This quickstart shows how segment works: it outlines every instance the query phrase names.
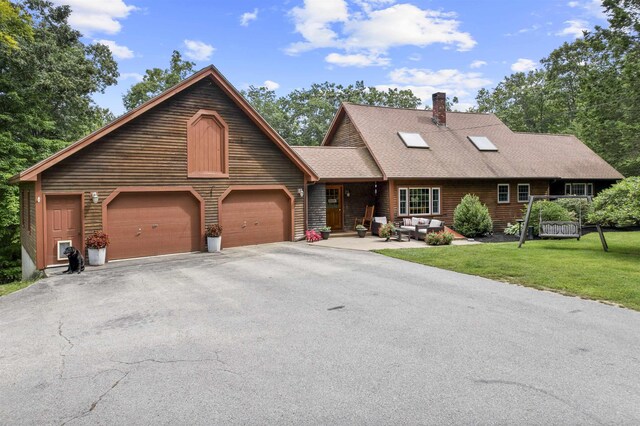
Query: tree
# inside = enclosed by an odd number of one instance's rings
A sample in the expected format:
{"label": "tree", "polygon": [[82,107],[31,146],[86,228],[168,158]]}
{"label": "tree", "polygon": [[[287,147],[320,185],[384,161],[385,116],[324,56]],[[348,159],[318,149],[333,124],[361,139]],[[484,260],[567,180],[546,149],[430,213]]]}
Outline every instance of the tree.
{"label": "tree", "polygon": [[[32,0],[21,3],[10,3],[0,0],[0,130],[0,197],[0,269],[15,271],[20,258],[18,207],[18,187],[6,183],[9,178],[23,169],[45,158],[75,140],[100,127],[109,116],[108,111],[95,105],[90,95],[116,83],[118,75],[117,66],[107,46],[99,44],[86,45],[80,40],[81,34],[70,27],[67,22],[70,12],[69,6],[54,7],[49,1]],[[15,274],[0,272],[3,279],[13,278]]]}
{"label": "tree", "polygon": [[362,80],[346,86],[328,82],[312,84],[310,88],[295,90],[283,97],[277,97],[274,91],[263,88],[252,87],[242,93],[254,107],[290,145],[319,145],[327,131],[332,119],[342,102],[349,102],[361,104],[405,108],[417,108],[420,103],[419,99],[409,90],[390,89],[383,91],[373,87],[367,87]]}
{"label": "tree", "polygon": [[170,60],[170,65],[168,69],[155,68],[146,70],[145,74],[142,81],[133,85],[123,96],[123,104],[127,110],[133,109],[166,90],[182,81],[194,72],[195,62],[183,61],[180,52],[174,50]]}
{"label": "tree", "polygon": [[608,16],[609,28],[598,27],[571,43],[565,43],[542,60],[542,69],[525,73],[517,73],[507,77],[492,90],[481,89],[476,98],[481,112],[493,112],[515,131],[573,133],[607,161],[625,175],[640,175],[640,84],[640,0],[604,0],[603,5]]}
{"label": "tree", "polygon": [[588,217],[589,223],[599,223],[604,225],[620,227],[640,225],[640,177],[631,177],[621,181],[609,188],[599,193],[593,200],[592,208]]}

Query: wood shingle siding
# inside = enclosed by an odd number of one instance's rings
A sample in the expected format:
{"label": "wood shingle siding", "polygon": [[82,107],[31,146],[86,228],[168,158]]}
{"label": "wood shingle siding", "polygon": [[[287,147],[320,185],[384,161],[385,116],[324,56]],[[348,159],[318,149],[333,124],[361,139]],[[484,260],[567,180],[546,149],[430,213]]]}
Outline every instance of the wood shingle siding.
{"label": "wood shingle siding", "polygon": [[[102,206],[91,201],[91,192],[96,191],[102,201],[117,188],[131,186],[190,186],[205,199],[205,224],[219,222],[217,200],[230,185],[284,185],[294,197],[294,238],[300,238],[303,234],[304,207],[303,198],[297,196],[297,188],[304,188],[304,174],[254,123],[240,107],[235,103],[211,79],[203,79],[102,138],[42,172],[42,192],[84,192],[85,224],[85,234],[102,228]],[[229,178],[187,178],[187,121],[202,109],[216,111],[228,126],[229,148]]]}
{"label": "wood shingle siding", "polygon": [[35,263],[36,257],[36,195],[35,184],[33,183],[27,182],[20,184],[20,197],[21,209],[26,209],[26,211],[21,211],[21,245]]}
{"label": "wood shingle siding", "polygon": [[364,147],[365,144],[352,121],[346,114],[340,123],[339,123],[336,131],[332,138],[327,141],[326,145],[329,146],[354,147]]}
{"label": "wood shingle siding", "polygon": [[[474,194],[478,196],[481,202],[487,205],[494,227],[494,232],[502,232],[506,226],[508,222],[514,223],[515,219],[523,217],[523,208],[528,204],[517,201],[517,184],[530,184],[530,195],[541,195],[548,194],[549,183],[545,180],[506,180],[394,180],[393,185],[395,189],[391,195],[391,203],[393,207],[394,217],[398,218],[398,187],[439,187],[441,192],[441,214],[425,216],[444,220],[447,226],[453,225],[453,212],[465,194]],[[510,187],[510,203],[497,203],[497,183],[508,183]]]}

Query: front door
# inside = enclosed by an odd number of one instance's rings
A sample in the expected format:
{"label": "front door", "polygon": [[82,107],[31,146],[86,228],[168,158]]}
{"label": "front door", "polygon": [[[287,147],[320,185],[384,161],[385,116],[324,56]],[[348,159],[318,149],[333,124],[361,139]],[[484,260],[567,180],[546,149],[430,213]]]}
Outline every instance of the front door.
{"label": "front door", "polygon": [[343,185],[326,185],[326,225],[333,230],[342,230],[343,228],[342,214],[343,194]]}
{"label": "front door", "polygon": [[46,196],[46,265],[54,265],[68,262],[68,259],[62,253],[66,247],[73,246],[81,251],[83,250],[82,231],[81,204],[82,200],[81,195],[50,195]]}

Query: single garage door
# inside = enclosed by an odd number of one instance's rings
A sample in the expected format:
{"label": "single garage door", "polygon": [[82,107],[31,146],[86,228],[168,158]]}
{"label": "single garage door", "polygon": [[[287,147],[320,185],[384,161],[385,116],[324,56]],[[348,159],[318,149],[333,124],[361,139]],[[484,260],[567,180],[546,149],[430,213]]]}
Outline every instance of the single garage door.
{"label": "single garage door", "polygon": [[201,250],[205,240],[200,230],[200,202],[189,192],[121,192],[109,204],[107,208],[107,217],[108,231],[111,243],[107,251],[108,259],[119,259],[196,251]]}
{"label": "single garage door", "polygon": [[290,199],[283,190],[234,190],[227,195],[222,202],[220,214],[220,223],[223,228],[222,239],[222,247],[230,247],[258,244],[291,240],[291,208]]}

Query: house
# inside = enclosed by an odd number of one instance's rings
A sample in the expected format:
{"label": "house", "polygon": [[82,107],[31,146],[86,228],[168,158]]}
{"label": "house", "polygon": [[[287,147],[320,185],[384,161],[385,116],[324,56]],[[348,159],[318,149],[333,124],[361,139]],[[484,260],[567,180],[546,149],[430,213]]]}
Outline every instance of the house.
{"label": "house", "polygon": [[446,94],[437,92],[433,97],[433,111],[346,104],[341,105],[321,145],[314,147],[294,147],[295,151],[310,165],[320,179],[307,185],[309,227],[329,226],[337,231],[353,229],[355,218],[362,217],[367,205],[375,205],[375,216],[384,216],[393,221],[406,217],[420,216],[439,219],[451,226],[455,208],[466,193],[476,194],[488,207],[496,231],[502,231],[507,224],[522,216],[522,210],[530,195],[553,194],[593,195],[624,177],[573,135],[534,134],[513,132],[493,114],[446,112]]}
{"label": "house", "polygon": [[92,232],[103,228],[112,241],[106,253],[109,260],[204,250],[204,225],[219,222],[223,228],[223,247],[300,239],[305,233],[305,206],[304,189],[308,182],[317,180],[317,176],[214,67],[210,66],[88,136],[18,174],[10,180],[20,187],[23,277],[30,277],[35,270],[68,262],[62,251],[71,244],[84,252],[84,238]]}

